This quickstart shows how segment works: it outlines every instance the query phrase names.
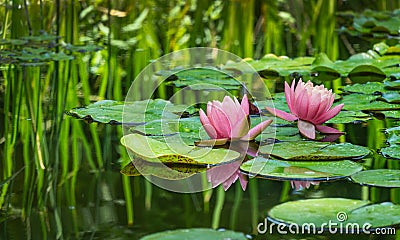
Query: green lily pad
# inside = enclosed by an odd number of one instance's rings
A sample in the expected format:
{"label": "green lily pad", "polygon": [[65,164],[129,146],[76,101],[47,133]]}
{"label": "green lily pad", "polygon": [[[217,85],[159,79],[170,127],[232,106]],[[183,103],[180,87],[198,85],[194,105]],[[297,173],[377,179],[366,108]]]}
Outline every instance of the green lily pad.
{"label": "green lily pad", "polygon": [[[331,160],[352,159],[364,157],[371,153],[368,148],[356,145],[349,143],[341,143],[337,144],[324,142],[306,141],[299,141],[297,142],[285,142],[275,143],[272,150],[271,155],[277,158],[288,160],[306,160],[310,161],[325,160]],[[264,145],[259,148],[259,152],[262,154],[267,154],[271,150],[269,145]]]}
{"label": "green lily pad", "polygon": [[246,162],[241,165],[240,170],[244,173],[250,175],[269,179],[299,181],[304,180],[311,181],[323,181],[334,180],[344,178],[362,170],[363,166],[360,164],[349,160],[339,161],[326,161],[316,162],[294,161],[286,161],[266,159],[261,157],[256,158]]}
{"label": "green lily pad", "polygon": [[395,144],[397,145],[392,145],[388,147],[382,148],[381,151],[382,155],[386,157],[387,158],[400,159],[400,145]]}
{"label": "green lily pad", "polygon": [[182,163],[205,166],[213,166],[228,163],[237,160],[241,156],[238,152],[226,149],[218,149],[194,147],[188,146],[178,141],[163,142],[144,136],[137,134],[130,134],[122,137],[121,142],[125,147],[137,157],[138,157],[149,162],[158,163],[162,162],[167,164]]}
{"label": "green lily pad", "polygon": [[193,113],[195,108],[184,105],[175,105],[168,101],[160,99],[153,100],[147,100],[132,102],[122,102],[110,100],[103,100],[89,105],[85,107],[73,108],[66,113],[74,117],[86,120],[90,122],[96,122],[112,124],[122,124],[123,117],[126,124],[138,125],[150,121],[158,119],[176,119],[184,112]]}
{"label": "green lily pad", "polygon": [[367,82],[369,83],[361,84],[357,83],[355,84],[343,86],[343,90],[347,92],[358,93],[369,94],[373,94],[377,92],[384,92],[385,90],[385,85],[380,82]]}
{"label": "green lily pad", "polygon": [[349,123],[361,122],[365,122],[373,118],[368,114],[358,111],[341,111],[340,113],[333,118],[327,121],[326,123],[340,124]]}
{"label": "green lily pad", "polygon": [[371,64],[372,65],[359,65],[352,70],[348,75],[348,76],[352,82],[357,83],[375,82],[379,82],[383,81],[386,77],[386,74],[379,68]]}
{"label": "green lily pad", "polygon": [[168,136],[178,134],[187,145],[193,145],[195,141],[209,138],[203,127],[200,121],[199,117],[189,117],[191,118],[170,119],[154,120],[149,122],[144,125],[136,126],[130,129],[133,132],[138,132],[143,134],[141,135],[152,136]]}
{"label": "green lily pad", "polygon": [[400,89],[400,80],[396,80],[392,81],[386,81],[385,80],[384,85],[390,88],[396,89]]}
{"label": "green lily pad", "polygon": [[205,172],[208,168],[193,165],[183,164],[171,164],[167,166],[163,164],[150,164],[144,160],[136,159],[134,164],[131,162],[121,169],[121,173],[127,176],[136,176],[147,175],[154,176],[165,179],[173,180],[184,179],[189,177],[197,173]]}
{"label": "green lily pad", "polygon": [[396,110],[400,109],[400,104],[393,104],[382,101],[376,99],[380,96],[373,95],[361,94],[353,93],[355,94],[344,95],[342,99],[337,103],[344,103],[344,107],[343,108],[344,110],[353,111],[358,111],[362,110],[369,111],[379,111],[392,110]]}
{"label": "green lily pad", "polygon": [[202,240],[217,239],[226,239],[245,240],[249,239],[242,233],[229,230],[218,230],[202,228],[194,228],[190,229],[183,229],[173,230],[156,233],[151,234],[144,237],[139,240],[174,240],[179,239],[183,240],[190,239]]}
{"label": "green lily pad", "polygon": [[300,141],[303,139],[302,138],[297,127],[286,126],[284,127],[278,126],[280,127],[269,126],[267,129],[258,136],[257,136],[255,140],[258,141],[268,139],[276,139],[280,141]]}
{"label": "green lily pad", "polygon": [[[331,229],[339,229],[346,230],[346,224],[358,224],[360,234],[365,223],[372,227],[366,230],[373,230],[374,228],[392,226],[400,223],[400,205],[395,205],[391,203],[385,203],[369,205],[370,203],[367,201],[339,198],[322,198],[320,199],[312,199],[293,201],[280,204],[272,208],[268,214],[268,218],[272,221],[282,223],[288,225],[292,224],[301,227],[308,226],[309,230],[328,229],[328,224],[331,223]],[[353,232],[358,228],[352,228]]]}
{"label": "green lily pad", "polygon": [[353,181],[362,185],[374,186],[379,187],[400,188],[400,170],[386,169],[376,169],[374,170],[368,170],[360,172],[357,173],[351,176],[351,177]]}
{"label": "green lily pad", "polygon": [[238,74],[235,72],[225,70],[223,71],[218,69],[204,68],[194,68],[180,71],[169,77],[171,79],[170,83],[177,87],[189,87],[194,90],[215,89],[220,89],[231,90],[240,89],[242,86],[242,84],[234,78]]}
{"label": "green lily pad", "polygon": [[400,104],[400,93],[397,91],[387,91],[383,93],[382,96],[377,98],[377,100],[381,100],[389,103],[393,103]]}

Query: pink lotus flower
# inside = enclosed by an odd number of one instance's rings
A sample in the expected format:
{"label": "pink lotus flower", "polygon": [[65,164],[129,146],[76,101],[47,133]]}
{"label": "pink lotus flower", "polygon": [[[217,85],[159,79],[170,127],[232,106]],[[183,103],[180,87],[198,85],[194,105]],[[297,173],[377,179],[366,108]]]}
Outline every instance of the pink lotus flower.
{"label": "pink lotus flower", "polygon": [[228,140],[243,140],[247,141],[252,140],[264,130],[273,120],[267,120],[262,122],[250,130],[249,111],[249,102],[246,94],[245,94],[240,105],[236,98],[232,98],[225,96],[222,102],[216,101],[208,102],[207,107],[207,116],[201,108],[200,110],[200,120],[205,130],[211,139],[215,139],[219,140],[223,139]]}
{"label": "pink lotus flower", "polygon": [[343,134],[342,132],[330,127],[322,125],[323,123],[337,115],[343,107],[343,104],[338,105],[331,109],[335,96],[335,94],[330,90],[326,89],[323,85],[313,86],[313,83],[309,81],[305,83],[300,79],[295,89],[295,81],[293,81],[291,87],[285,81],[285,94],[287,103],[290,110],[291,114],[277,109],[266,107],[267,110],[278,117],[290,121],[298,120],[298,127],[301,133],[308,138],[315,139],[315,129],[322,133],[335,134]]}

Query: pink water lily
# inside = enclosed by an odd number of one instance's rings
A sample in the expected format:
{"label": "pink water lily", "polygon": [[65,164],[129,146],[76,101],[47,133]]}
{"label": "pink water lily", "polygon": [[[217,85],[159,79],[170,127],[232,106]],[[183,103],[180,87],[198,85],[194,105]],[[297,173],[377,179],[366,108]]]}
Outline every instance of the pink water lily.
{"label": "pink water lily", "polygon": [[207,116],[201,108],[200,110],[200,120],[205,130],[211,139],[243,140],[247,141],[252,140],[264,130],[273,120],[267,120],[262,122],[250,130],[249,111],[249,104],[247,95],[244,95],[240,105],[236,98],[232,98],[225,96],[222,102],[216,101],[208,102],[207,107]]}
{"label": "pink water lily", "polygon": [[301,133],[308,138],[315,139],[315,131],[317,130],[322,133],[333,134],[343,134],[342,132],[330,127],[322,125],[323,123],[337,115],[343,107],[343,103],[331,108],[336,95],[322,85],[314,86],[310,80],[306,84],[300,79],[295,88],[295,81],[293,81],[291,87],[285,81],[285,94],[287,103],[291,114],[277,109],[266,107],[267,110],[278,117],[290,121],[298,120],[298,127]]}

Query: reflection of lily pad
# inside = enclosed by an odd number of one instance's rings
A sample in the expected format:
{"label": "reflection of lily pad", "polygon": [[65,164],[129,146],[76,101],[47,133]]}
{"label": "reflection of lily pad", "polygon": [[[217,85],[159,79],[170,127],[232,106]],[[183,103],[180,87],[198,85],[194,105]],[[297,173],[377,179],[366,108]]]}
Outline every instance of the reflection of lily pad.
{"label": "reflection of lily pad", "polygon": [[187,239],[206,240],[213,239],[228,239],[243,240],[247,240],[246,236],[242,233],[229,230],[219,230],[200,228],[194,228],[190,229],[181,229],[162,232],[151,234],[140,239],[143,240],[164,240]]}
{"label": "reflection of lily pad", "polygon": [[204,172],[208,169],[204,167],[199,167],[194,165],[182,164],[171,164],[167,166],[163,164],[150,164],[147,162],[139,159],[135,159],[134,164],[132,162],[126,165],[120,172],[127,176],[133,176],[150,175],[165,179],[175,180],[179,179],[183,179],[197,173]]}
{"label": "reflection of lily pad", "polygon": [[258,157],[242,164],[240,168],[242,172],[250,175],[254,175],[268,179],[287,180],[293,180],[324,181],[344,178],[362,170],[363,166],[362,165],[349,160],[341,161],[326,161],[316,162],[294,161],[284,161],[267,159],[260,157]]}
{"label": "reflection of lily pad", "polygon": [[[339,198],[324,198],[320,199],[311,199],[288,202],[273,207],[268,214],[270,220],[286,224],[292,224],[297,225],[301,228],[305,224],[314,224],[313,226],[307,225],[312,231],[314,225],[316,229],[328,229],[327,223],[331,223],[331,229],[340,228],[346,228],[347,223],[359,225],[359,233],[361,233],[363,224],[370,224],[371,228],[366,230],[371,230],[378,227],[383,227],[395,225],[400,223],[400,205],[395,205],[391,203],[385,203],[370,205],[368,201]],[[355,232],[357,229],[353,229]]]}
{"label": "reflection of lily pad", "polygon": [[393,187],[400,188],[400,170],[386,169],[376,169],[374,170],[370,170],[359,172],[351,176],[352,180],[357,183],[364,185],[374,186],[381,187]]}
{"label": "reflection of lily pad", "polygon": [[71,109],[68,114],[78,118],[84,119],[90,122],[94,121],[102,123],[118,124],[122,123],[123,117],[126,124],[142,124],[149,121],[157,119],[166,118],[174,119],[179,118],[179,115],[185,111],[190,113],[194,113],[194,108],[184,105],[175,105],[168,101],[160,99],[153,100],[147,100],[132,102],[122,102],[109,100],[105,100],[94,103],[84,107]]}
{"label": "reflection of lily pad", "polygon": [[[272,150],[271,155],[278,158],[289,160],[330,160],[351,159],[363,157],[369,154],[371,152],[368,148],[348,143],[333,144],[324,142],[304,141],[299,141],[297,142],[285,142],[275,143]],[[264,145],[259,148],[260,153],[263,154],[269,153],[270,149],[269,145]]]}
{"label": "reflection of lily pad", "polygon": [[188,146],[179,141],[166,143],[155,140],[154,139],[137,134],[129,134],[121,138],[121,143],[136,156],[144,160],[155,163],[166,163],[170,164],[177,163],[183,163],[206,166],[218,165],[231,162],[237,160],[240,155],[238,152],[226,149],[217,149],[193,147]]}

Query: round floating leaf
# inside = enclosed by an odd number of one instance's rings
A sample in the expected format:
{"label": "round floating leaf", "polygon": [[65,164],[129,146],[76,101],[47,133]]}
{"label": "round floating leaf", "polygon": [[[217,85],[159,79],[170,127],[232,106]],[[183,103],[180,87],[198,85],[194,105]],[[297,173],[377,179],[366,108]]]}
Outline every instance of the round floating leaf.
{"label": "round floating leaf", "polygon": [[326,123],[331,123],[335,124],[344,123],[342,124],[347,123],[364,122],[371,119],[370,115],[367,114],[362,112],[354,111],[341,111],[340,113],[333,118],[327,121]]}
{"label": "round floating leaf", "polygon": [[400,104],[393,104],[382,101],[376,99],[380,96],[363,94],[353,93],[355,94],[344,95],[342,99],[337,103],[344,103],[344,107],[343,108],[344,110],[353,111],[358,111],[362,110],[369,111],[379,111],[392,110],[396,110],[400,109]]}
{"label": "round floating leaf", "polygon": [[275,206],[269,211],[268,216],[270,220],[288,225],[293,224],[301,227],[306,225],[313,230],[311,224],[317,229],[328,229],[328,224],[331,223],[331,229],[338,228],[346,228],[346,224],[358,224],[361,232],[363,224],[370,224],[372,229],[380,227],[392,226],[400,223],[400,205],[395,205],[391,203],[385,203],[370,205],[368,201],[339,198],[324,198],[320,199],[311,199],[288,202]]}
{"label": "round floating leaf", "polygon": [[356,67],[348,74],[348,76],[352,82],[357,83],[375,82],[379,82],[383,81],[386,77],[386,74],[377,67],[372,65],[360,65]]}
{"label": "round floating leaf", "polygon": [[370,170],[359,172],[351,176],[352,180],[357,183],[364,185],[374,186],[381,187],[389,187],[400,188],[400,170],[388,169],[376,169],[374,170]]}
{"label": "round floating leaf", "polygon": [[234,78],[238,74],[232,71],[226,70],[223,71],[218,69],[204,68],[195,68],[193,69],[189,69],[177,72],[173,76],[173,78],[170,75],[169,79],[173,79],[171,82],[173,84],[177,87],[184,87],[189,86],[189,87],[197,90],[208,89],[220,88],[228,90],[232,90],[241,88],[242,84]]}
{"label": "round floating leaf", "polygon": [[136,131],[142,133],[147,136],[167,136],[177,134],[181,137],[184,142],[189,145],[193,145],[195,141],[202,139],[208,138],[207,134],[204,129],[198,117],[189,117],[191,118],[169,119],[155,120],[142,125],[131,128],[131,131]]}
{"label": "round floating leaf", "polygon": [[[297,142],[285,142],[275,143],[272,150],[271,155],[275,157],[287,160],[308,160],[312,161],[325,160],[329,160],[352,159],[366,156],[371,152],[368,148],[356,145],[349,143],[342,143],[338,144],[322,142],[308,141],[299,141]],[[259,152],[262,154],[267,154],[270,150],[270,145],[264,145],[259,148]]]}
{"label": "round floating leaf", "polygon": [[95,122],[115,124],[121,124],[124,117],[125,124],[139,125],[157,119],[174,119],[179,118],[179,114],[184,112],[193,113],[195,108],[184,105],[175,105],[168,101],[160,99],[156,99],[154,100],[147,100],[131,102],[122,102],[110,100],[103,100],[89,105],[85,107],[71,109],[67,114],[79,118],[87,120],[90,122],[96,121]]}
{"label": "round floating leaf", "polygon": [[160,162],[169,164],[178,163],[184,163],[205,166],[213,166],[231,162],[236,160],[241,156],[238,152],[226,149],[217,149],[194,147],[188,146],[178,141],[168,141],[167,143],[158,141],[148,137],[137,134],[129,134],[121,138],[121,143],[136,156],[144,160],[155,163],[160,163]]}
{"label": "round floating leaf", "polygon": [[400,145],[391,145],[391,146],[383,148],[381,150],[382,155],[388,158],[400,159]]}
{"label": "round floating leaf", "polygon": [[344,86],[343,89],[345,91],[355,93],[369,94],[373,94],[377,92],[381,92],[380,93],[385,91],[385,85],[380,82],[369,82],[365,84],[360,84],[358,83],[350,85]]}
{"label": "round floating leaf", "polygon": [[400,102],[400,93],[397,91],[385,91],[382,95],[382,96],[377,98],[377,100],[381,100],[390,103],[394,103],[399,104]]}
{"label": "round floating leaf", "polygon": [[400,80],[397,80],[393,81],[386,81],[385,80],[384,85],[390,88],[399,89],[400,89]]}
{"label": "round floating leaf", "polygon": [[334,180],[347,177],[362,170],[363,166],[362,165],[349,160],[339,161],[326,161],[316,162],[294,161],[284,161],[267,159],[260,157],[256,158],[246,162],[241,165],[240,170],[246,174],[254,176],[255,175],[262,178],[282,180],[301,181],[307,180],[308,181],[323,181]]}
{"label": "round floating leaf", "polygon": [[248,240],[244,234],[239,232],[235,232],[230,230],[219,230],[200,228],[193,228],[191,229],[181,229],[162,232],[151,234],[140,239],[143,240],[170,240],[183,239],[181,240],[188,239],[205,240],[214,239],[227,239],[244,240]]}

